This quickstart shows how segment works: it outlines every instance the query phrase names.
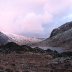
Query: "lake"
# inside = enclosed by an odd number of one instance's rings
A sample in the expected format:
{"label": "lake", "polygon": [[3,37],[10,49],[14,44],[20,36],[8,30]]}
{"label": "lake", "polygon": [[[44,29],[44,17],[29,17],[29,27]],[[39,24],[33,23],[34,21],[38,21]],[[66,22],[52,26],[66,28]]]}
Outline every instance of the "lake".
{"label": "lake", "polygon": [[[48,49],[50,49],[54,51],[56,50],[56,51],[60,53],[65,51],[65,48],[59,47],[38,47],[45,50]],[[33,46],[32,48],[34,48]]]}

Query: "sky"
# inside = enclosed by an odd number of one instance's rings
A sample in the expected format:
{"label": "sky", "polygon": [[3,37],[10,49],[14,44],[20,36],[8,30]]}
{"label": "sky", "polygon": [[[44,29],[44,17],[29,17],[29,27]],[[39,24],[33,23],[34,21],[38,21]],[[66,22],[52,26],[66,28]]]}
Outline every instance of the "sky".
{"label": "sky", "polygon": [[72,21],[72,0],[0,0],[0,31],[7,33],[12,33],[17,34],[24,35],[32,37],[41,37],[45,38],[50,36],[51,31],[55,28],[56,28],[65,23],[69,21]]}

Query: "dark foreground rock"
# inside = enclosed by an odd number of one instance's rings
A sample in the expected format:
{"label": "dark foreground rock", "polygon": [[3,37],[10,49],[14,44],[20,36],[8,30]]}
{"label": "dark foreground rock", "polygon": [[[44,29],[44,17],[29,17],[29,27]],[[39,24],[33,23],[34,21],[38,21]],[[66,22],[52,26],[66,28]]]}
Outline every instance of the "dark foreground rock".
{"label": "dark foreground rock", "polygon": [[27,52],[40,53],[45,53],[45,50],[42,49],[38,47],[32,48],[29,46],[25,45],[21,45],[21,46],[13,42],[10,42],[4,45],[0,46],[0,53],[4,53],[8,54],[9,53],[14,52],[18,53]]}
{"label": "dark foreground rock", "polygon": [[0,72],[72,72],[72,52],[68,52],[58,53],[57,51],[53,51],[49,49],[45,50],[42,49],[38,47],[32,48],[30,46],[22,45],[22,46],[15,44],[17,43],[9,42],[11,43],[7,43],[6,45],[0,47]]}

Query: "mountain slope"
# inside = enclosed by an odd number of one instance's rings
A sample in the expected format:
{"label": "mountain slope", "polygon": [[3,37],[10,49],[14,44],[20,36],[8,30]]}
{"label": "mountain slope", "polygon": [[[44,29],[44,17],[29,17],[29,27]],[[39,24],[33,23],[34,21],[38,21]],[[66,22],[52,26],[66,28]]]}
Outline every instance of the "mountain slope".
{"label": "mountain slope", "polygon": [[32,38],[24,36],[13,34],[8,34],[0,32],[0,45],[3,45],[9,42],[14,42],[20,45],[22,45],[34,43],[42,41],[43,39],[40,38],[36,38],[32,37]]}
{"label": "mountain slope", "polygon": [[43,46],[47,47],[45,46],[50,47],[61,47],[68,48],[72,48],[72,22],[67,22],[69,23],[66,23],[58,28],[54,29],[52,32],[50,37],[43,41],[35,44],[33,45],[37,46]]}
{"label": "mountain slope", "polygon": [[68,22],[55,29],[52,31],[50,37],[52,37],[58,34],[68,30],[72,28],[72,21],[70,22]]}
{"label": "mountain slope", "polygon": [[9,39],[8,36],[1,32],[0,33],[0,45],[6,44],[7,43]]}
{"label": "mountain slope", "polygon": [[72,28],[64,32],[52,37],[47,39],[44,41],[42,42],[45,43],[46,46],[59,47],[71,48],[72,46]]}
{"label": "mountain slope", "polygon": [[33,38],[24,36],[13,34],[7,34],[7,36],[8,36],[10,41],[13,42],[18,43],[16,44],[22,45],[34,43],[42,41],[43,39],[36,38],[32,37]]}

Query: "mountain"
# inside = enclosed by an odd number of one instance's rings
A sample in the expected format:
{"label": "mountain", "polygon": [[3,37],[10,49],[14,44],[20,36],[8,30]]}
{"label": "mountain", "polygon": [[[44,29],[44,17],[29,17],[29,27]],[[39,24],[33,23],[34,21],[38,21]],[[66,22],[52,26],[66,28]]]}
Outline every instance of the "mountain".
{"label": "mountain", "polygon": [[52,37],[58,34],[66,31],[72,28],[72,22],[68,22],[64,24],[57,28],[52,31],[50,37]]}
{"label": "mountain", "polygon": [[72,22],[68,22],[66,23],[61,26],[57,28],[52,31],[50,37],[43,41],[35,44],[33,45],[40,46],[55,47],[59,47],[68,48],[72,48]]}
{"label": "mountain", "polygon": [[8,38],[9,36],[10,41],[14,42],[20,45],[31,44],[32,43],[36,43],[42,41],[44,39],[38,38],[31,37],[33,38],[24,36],[13,34],[7,34]]}
{"label": "mountain", "polygon": [[5,44],[8,42],[9,38],[8,36],[1,32],[0,33],[0,45]]}
{"label": "mountain", "polygon": [[9,34],[0,32],[0,45],[3,45],[9,42],[13,42],[19,44],[19,45],[23,45],[28,44],[35,43],[39,42],[43,40],[43,38],[37,38],[31,37],[33,38],[24,36],[13,34]]}

